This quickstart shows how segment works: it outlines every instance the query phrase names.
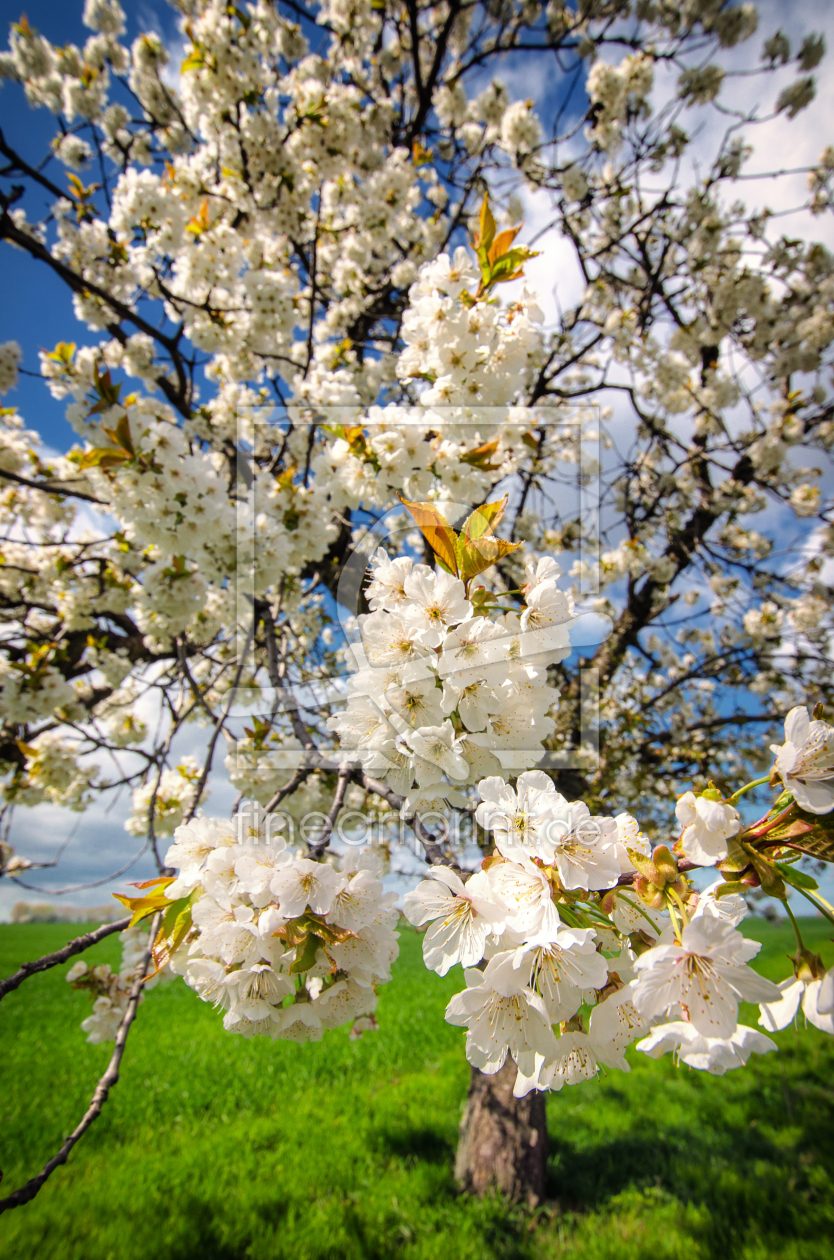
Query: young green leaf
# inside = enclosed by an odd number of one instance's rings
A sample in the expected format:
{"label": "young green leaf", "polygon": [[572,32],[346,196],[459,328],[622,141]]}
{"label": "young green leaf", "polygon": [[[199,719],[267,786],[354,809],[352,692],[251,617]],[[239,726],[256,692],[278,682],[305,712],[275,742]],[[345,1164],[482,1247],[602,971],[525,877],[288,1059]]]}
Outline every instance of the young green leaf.
{"label": "young green leaf", "polygon": [[464,524],[461,534],[461,541],[471,542],[485,535],[490,529],[494,530],[500,522],[504,514],[508,501],[508,494],[501,500],[483,504],[474,510],[467,519]]}
{"label": "young green leaf", "polygon": [[160,877],[135,886],[141,888],[153,887],[154,891],[143,897],[135,898],[113,893],[114,898],[130,910],[132,915],[129,927],[133,927],[139,922],[160,910],[166,910],[173,904],[165,897],[165,890],[175,879],[171,877]]}
{"label": "young green leaf", "polygon": [[819,888],[818,882],[809,875],[790,864],[782,862],[773,861],[772,865],[778,870],[784,880],[793,887],[814,891]]}
{"label": "young green leaf", "polygon": [[169,902],[153,946],[152,955],[155,971],[146,978],[149,979],[163,969],[186,938],[192,926],[192,907],[200,890],[196,888],[188,897]]}
{"label": "young green leaf", "polygon": [[465,583],[492,566],[505,556],[519,549],[524,544],[511,542],[489,535],[485,535],[469,542],[463,541],[458,548],[460,559],[459,574]]}

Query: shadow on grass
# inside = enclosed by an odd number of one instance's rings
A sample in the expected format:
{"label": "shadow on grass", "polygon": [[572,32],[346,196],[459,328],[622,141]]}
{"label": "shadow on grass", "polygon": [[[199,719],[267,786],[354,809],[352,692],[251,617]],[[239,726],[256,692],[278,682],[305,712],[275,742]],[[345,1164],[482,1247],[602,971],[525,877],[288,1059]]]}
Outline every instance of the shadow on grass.
{"label": "shadow on grass", "polygon": [[617,1210],[619,1201],[642,1192],[663,1201],[703,1210],[690,1217],[686,1231],[699,1245],[698,1254],[719,1260],[738,1253],[755,1238],[775,1252],[782,1243],[800,1238],[821,1243],[832,1231],[830,1192],[834,1163],[834,1129],[831,1102],[814,1082],[789,1090],[786,1080],[773,1078],[740,1098],[728,1098],[726,1109],[704,1098],[699,1123],[663,1124],[662,1112],[656,1124],[639,1114],[629,1132],[606,1141],[575,1141],[551,1133],[547,1196],[558,1200],[561,1208],[577,1215]]}
{"label": "shadow on grass", "polygon": [[234,1242],[228,1241],[229,1223],[237,1208],[235,1204],[213,1206],[195,1200],[176,1204],[181,1237],[158,1250],[159,1260],[284,1260],[390,1260],[402,1256],[430,1257],[434,1260],[458,1254],[451,1240],[464,1234],[470,1247],[477,1238],[477,1255],[494,1260],[535,1260],[528,1214],[493,1197],[482,1201],[468,1199],[458,1193],[450,1176],[429,1195],[418,1193],[407,1202],[399,1203],[391,1190],[403,1188],[382,1174],[367,1193],[352,1193],[337,1202],[312,1198],[306,1202],[260,1204],[252,1209],[246,1227],[234,1229]]}
{"label": "shadow on grass", "polygon": [[448,1164],[450,1170],[454,1160],[454,1148],[447,1136],[437,1130],[426,1127],[417,1127],[409,1129],[384,1130],[378,1134],[378,1142],[381,1150],[404,1161],[408,1166],[419,1162],[434,1165]]}
{"label": "shadow on grass", "polygon": [[241,1251],[239,1242],[230,1242],[223,1239],[224,1230],[222,1220],[214,1210],[208,1208],[206,1203],[198,1199],[180,1200],[176,1206],[179,1228],[188,1236],[164,1245],[157,1254],[160,1259],[169,1260],[241,1260],[245,1253]]}

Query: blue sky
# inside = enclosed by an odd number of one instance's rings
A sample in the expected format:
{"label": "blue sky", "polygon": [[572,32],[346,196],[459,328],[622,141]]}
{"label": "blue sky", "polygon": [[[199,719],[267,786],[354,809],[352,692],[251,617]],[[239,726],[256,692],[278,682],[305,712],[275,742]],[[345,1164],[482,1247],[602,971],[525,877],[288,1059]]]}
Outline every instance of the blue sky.
{"label": "blue sky", "polygon": [[[57,342],[71,340],[83,345],[99,339],[75,321],[69,290],[45,267],[38,265],[26,255],[4,243],[0,247],[2,298],[0,302],[0,341],[17,340],[24,352],[23,368],[36,373],[39,369],[38,350],[53,348]],[[54,43],[82,45],[90,33],[81,21],[84,0],[28,0],[0,0],[0,30],[5,48],[9,25],[25,13],[30,24]],[[53,116],[46,110],[29,108],[20,85],[4,82],[0,91],[0,123],[7,143],[29,159],[41,160],[47,153],[56,128]],[[65,451],[76,437],[64,417],[65,403],[53,399],[41,381],[22,375],[12,399],[30,427],[39,431],[47,445]],[[176,33],[176,15],[166,4],[125,4],[130,39],[143,30],[155,28],[169,41]],[[65,183],[60,164],[51,162],[48,174],[61,186]],[[27,201],[30,217],[37,217],[38,200]],[[48,193],[40,204],[47,205]]]}

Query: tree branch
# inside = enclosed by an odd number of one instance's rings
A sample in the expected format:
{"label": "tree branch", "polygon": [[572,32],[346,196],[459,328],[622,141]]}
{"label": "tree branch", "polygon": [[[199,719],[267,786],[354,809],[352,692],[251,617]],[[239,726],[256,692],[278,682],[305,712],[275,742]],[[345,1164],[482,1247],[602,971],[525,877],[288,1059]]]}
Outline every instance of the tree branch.
{"label": "tree branch", "polygon": [[29,479],[21,475],[5,469],[0,469],[0,477],[18,484],[47,493],[62,496],[78,498],[102,506],[109,506],[92,495],[51,483],[39,482]]}
{"label": "tree branch", "polygon": [[[426,858],[431,865],[443,865],[458,869],[456,864],[450,855],[446,854],[434,836],[426,829],[419,816],[416,812],[411,818],[405,819],[412,827],[426,854]],[[405,798],[400,796],[382,782],[365,774],[358,768],[354,773],[358,782],[369,791],[386,800],[392,808],[401,811]]]}
{"label": "tree branch", "polygon": [[337,786],[332,804],[317,840],[308,844],[311,858],[319,861],[327,847],[336,821],[343,806],[348,785],[352,776],[352,767],[350,761],[344,761],[339,765]]}
{"label": "tree branch", "polygon": [[0,239],[6,239],[47,265],[66,283],[73,293],[97,298],[112,310],[120,319],[128,322],[163,346],[170,354],[182,383],[179,393],[164,376],[157,377],[156,382],[169,401],[187,418],[191,415],[188,399],[185,393],[185,379],[178,362],[177,338],[165,334],[95,282],[85,279],[57,258],[34,236],[19,228],[8,213],[5,204],[0,219]]}
{"label": "tree branch", "polygon": [[0,1201],[0,1213],[31,1201],[58,1166],[65,1163],[73,1148],[100,1113],[109,1095],[110,1090],[119,1080],[119,1069],[129,1031],[135,1017],[144,979],[150,963],[153,945],[161,919],[161,913],[157,913],[152,920],[147,946],[136,969],[125,1012],[116,1034],[114,1048],[106,1070],[98,1082],[88,1109],[72,1133],[67,1137],[57,1153],[48,1161],[39,1174],[32,1178],[16,1191]]}
{"label": "tree branch", "polygon": [[75,938],[62,948],[35,961],[24,963],[13,975],[0,981],[0,1000],[16,988],[26,979],[33,975],[47,970],[86,950],[108,936],[126,929],[130,921],[130,915]]}

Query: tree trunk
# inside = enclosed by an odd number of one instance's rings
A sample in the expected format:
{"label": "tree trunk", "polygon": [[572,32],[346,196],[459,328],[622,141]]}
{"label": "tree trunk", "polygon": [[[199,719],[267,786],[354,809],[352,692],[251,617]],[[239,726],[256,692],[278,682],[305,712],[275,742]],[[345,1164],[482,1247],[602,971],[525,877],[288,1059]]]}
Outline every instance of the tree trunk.
{"label": "tree trunk", "polygon": [[509,1057],[503,1068],[496,1075],[485,1075],[473,1067],[466,1107],[461,1124],[455,1167],[455,1176],[464,1192],[481,1196],[495,1189],[512,1202],[522,1202],[534,1206],[544,1199],[548,1142],[544,1095],[536,1091],[521,1099],[514,1098],[512,1093],[517,1071],[515,1063]]}

